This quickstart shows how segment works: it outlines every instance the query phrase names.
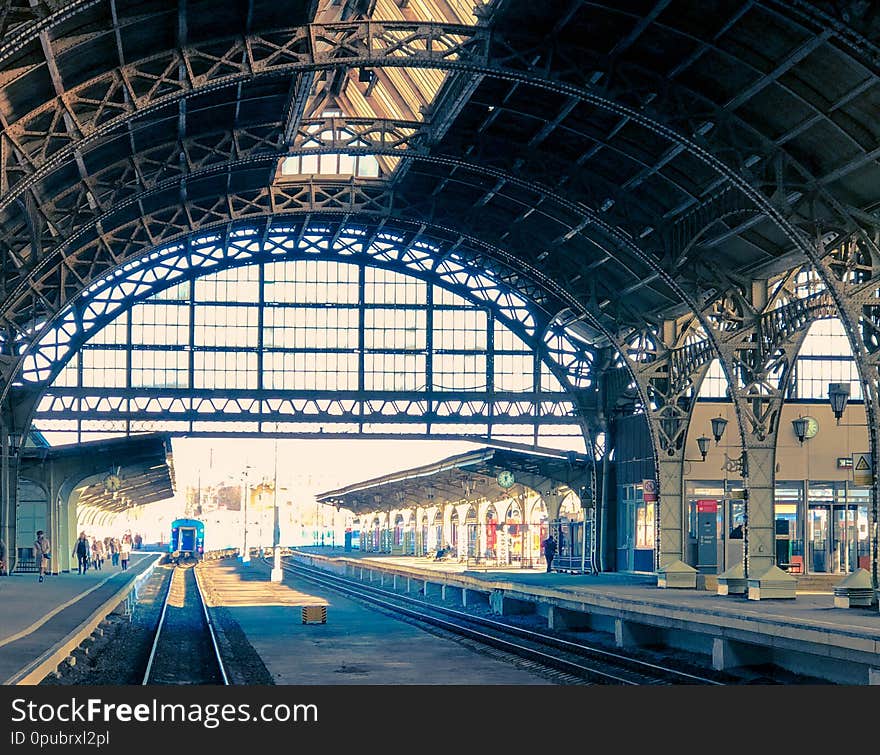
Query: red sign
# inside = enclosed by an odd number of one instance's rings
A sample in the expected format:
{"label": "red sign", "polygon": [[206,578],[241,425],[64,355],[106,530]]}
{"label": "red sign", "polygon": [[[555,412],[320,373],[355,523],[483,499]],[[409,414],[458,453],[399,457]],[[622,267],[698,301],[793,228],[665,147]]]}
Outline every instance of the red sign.
{"label": "red sign", "polygon": [[714,499],[702,499],[697,501],[697,513],[717,513],[718,505],[718,501]]}
{"label": "red sign", "polygon": [[654,480],[643,480],[643,500],[646,502],[656,502],[657,498],[656,484]]}

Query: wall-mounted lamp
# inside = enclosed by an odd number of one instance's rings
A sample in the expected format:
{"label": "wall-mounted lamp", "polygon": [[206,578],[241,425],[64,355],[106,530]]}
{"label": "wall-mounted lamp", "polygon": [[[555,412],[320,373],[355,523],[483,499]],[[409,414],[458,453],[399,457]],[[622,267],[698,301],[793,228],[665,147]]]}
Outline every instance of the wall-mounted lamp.
{"label": "wall-mounted lamp", "polygon": [[696,440],[701,457],[701,459],[683,459],[687,462],[705,462],[711,440],[705,436],[699,436]]}
{"label": "wall-mounted lamp", "polygon": [[791,421],[796,436],[800,444],[803,445],[805,439],[807,434],[807,430],[809,422],[808,418],[800,417]]}
{"label": "wall-mounted lamp", "polygon": [[839,424],[847,404],[850,394],[850,387],[849,383],[829,383],[828,388],[828,396],[837,424]]}
{"label": "wall-mounted lamp", "polygon": [[699,436],[697,440],[698,447],[702,457],[702,461],[705,461],[710,443],[710,439],[705,436]]}
{"label": "wall-mounted lamp", "polygon": [[717,447],[724,433],[728,421],[719,415],[718,417],[711,419],[711,425],[712,431],[715,441]]}

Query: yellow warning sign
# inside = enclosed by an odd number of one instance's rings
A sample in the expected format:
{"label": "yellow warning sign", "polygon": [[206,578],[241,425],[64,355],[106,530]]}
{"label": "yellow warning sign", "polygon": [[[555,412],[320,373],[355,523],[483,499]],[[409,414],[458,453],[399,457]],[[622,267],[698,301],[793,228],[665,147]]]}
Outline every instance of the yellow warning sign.
{"label": "yellow warning sign", "polygon": [[870,453],[852,453],[853,465],[853,481],[855,485],[862,485],[869,486],[873,483],[872,462]]}

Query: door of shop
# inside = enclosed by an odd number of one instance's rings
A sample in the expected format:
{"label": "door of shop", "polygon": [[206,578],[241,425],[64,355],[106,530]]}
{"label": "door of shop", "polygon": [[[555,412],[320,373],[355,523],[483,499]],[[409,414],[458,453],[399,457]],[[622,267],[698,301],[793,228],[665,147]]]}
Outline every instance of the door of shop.
{"label": "door of shop", "polygon": [[858,504],[811,503],[809,507],[808,526],[808,568],[814,573],[845,573],[853,571],[860,567],[860,544],[859,539],[860,519],[867,519],[867,511],[860,513]]}

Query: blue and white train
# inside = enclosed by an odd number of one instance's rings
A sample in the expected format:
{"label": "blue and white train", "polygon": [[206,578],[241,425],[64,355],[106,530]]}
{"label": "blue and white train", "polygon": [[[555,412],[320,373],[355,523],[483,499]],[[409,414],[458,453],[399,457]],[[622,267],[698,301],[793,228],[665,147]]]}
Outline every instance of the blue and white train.
{"label": "blue and white train", "polygon": [[204,522],[194,519],[180,518],[171,522],[171,534],[168,547],[169,559],[177,564],[182,560],[202,560],[204,553],[204,539],[205,529]]}

